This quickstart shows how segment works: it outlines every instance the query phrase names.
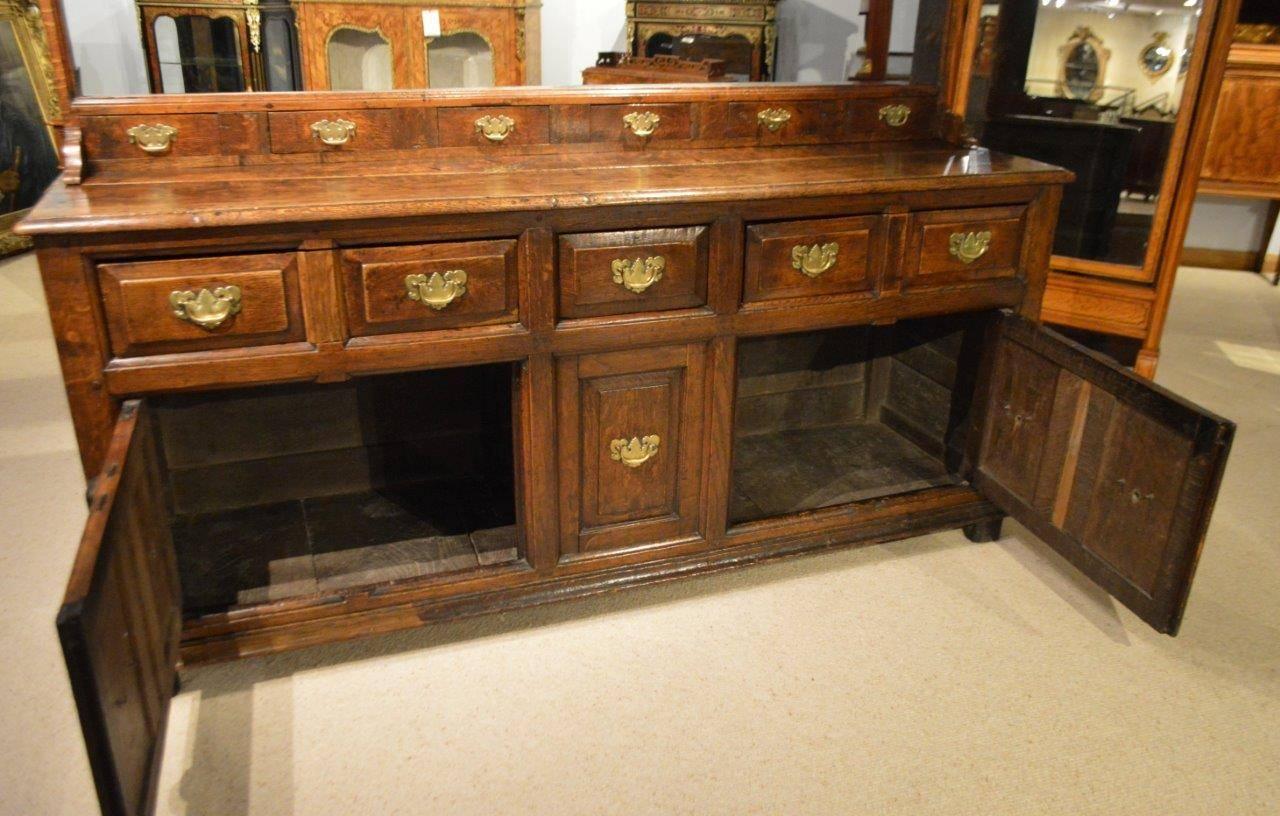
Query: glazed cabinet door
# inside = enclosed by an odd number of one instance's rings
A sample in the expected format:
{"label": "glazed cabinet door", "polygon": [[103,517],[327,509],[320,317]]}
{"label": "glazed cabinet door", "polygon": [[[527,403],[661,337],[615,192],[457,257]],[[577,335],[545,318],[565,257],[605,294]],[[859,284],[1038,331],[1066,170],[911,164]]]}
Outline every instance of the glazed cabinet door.
{"label": "glazed cabinet door", "polygon": [[561,560],[586,558],[690,538],[700,530],[705,345],[690,345],[597,354],[562,359],[558,366],[561,484]]}
{"label": "glazed cabinet door", "polygon": [[94,482],[89,516],[57,624],[103,815],[138,816],[151,812],[169,702],[174,690],[181,623],[181,604],[175,558],[165,515],[160,456],[151,423],[140,401],[125,403],[112,439],[101,476]]}
{"label": "glazed cabinet door", "polygon": [[1191,404],[1053,332],[1007,314],[995,326],[986,410],[976,463],[975,484],[994,504],[1035,532],[1095,582],[1157,630],[1173,635],[1177,632],[1233,436],[1234,425]]}

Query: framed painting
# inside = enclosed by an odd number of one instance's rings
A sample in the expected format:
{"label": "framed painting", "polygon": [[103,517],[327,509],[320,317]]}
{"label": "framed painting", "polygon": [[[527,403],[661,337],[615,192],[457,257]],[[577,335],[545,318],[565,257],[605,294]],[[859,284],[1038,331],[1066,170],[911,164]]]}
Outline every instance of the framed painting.
{"label": "framed painting", "polygon": [[38,7],[27,0],[0,0],[0,258],[30,248],[30,239],[13,234],[13,226],[36,202],[59,172],[56,140],[49,122],[57,118],[51,66]]}

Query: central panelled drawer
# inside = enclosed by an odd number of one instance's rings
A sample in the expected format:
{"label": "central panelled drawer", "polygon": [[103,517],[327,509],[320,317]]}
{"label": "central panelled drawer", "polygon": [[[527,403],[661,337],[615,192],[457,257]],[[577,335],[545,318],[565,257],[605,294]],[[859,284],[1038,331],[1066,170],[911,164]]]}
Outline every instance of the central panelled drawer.
{"label": "central panelled drawer", "polygon": [[353,337],[509,323],[518,321],[517,243],[514,239],[388,247],[345,249],[341,253],[348,327]]}
{"label": "central panelled drawer", "polygon": [[871,292],[880,279],[887,252],[885,218],[870,215],[853,217],[749,225],[747,232],[747,251],[743,298],[747,302]]}
{"label": "central panelled drawer", "polygon": [[566,319],[698,307],[706,304],[709,245],[708,229],[704,226],[682,227],[564,235],[559,238],[560,314]]}

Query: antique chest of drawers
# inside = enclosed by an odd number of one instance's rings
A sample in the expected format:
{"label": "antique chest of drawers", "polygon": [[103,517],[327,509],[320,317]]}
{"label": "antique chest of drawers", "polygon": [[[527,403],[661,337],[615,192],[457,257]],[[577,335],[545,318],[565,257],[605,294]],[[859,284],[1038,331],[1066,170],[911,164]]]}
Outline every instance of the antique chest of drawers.
{"label": "antique chest of drawers", "polygon": [[[358,107],[350,96],[276,97],[231,112],[188,97],[178,113],[83,105],[67,173],[22,227],[35,238],[89,487],[90,517],[59,625],[104,807],[111,814],[144,812],[178,662],[222,661],[743,565],[760,559],[963,527],[976,540],[993,537],[1004,514],[1014,515],[1157,630],[1176,632],[1233,428],[1038,326],[1038,316],[1064,170],[941,141],[931,90],[904,86],[779,87],[466,93]],[[128,130],[161,124],[176,128],[179,141],[154,154],[129,146]],[[308,139],[300,123],[358,122],[346,138]]]}

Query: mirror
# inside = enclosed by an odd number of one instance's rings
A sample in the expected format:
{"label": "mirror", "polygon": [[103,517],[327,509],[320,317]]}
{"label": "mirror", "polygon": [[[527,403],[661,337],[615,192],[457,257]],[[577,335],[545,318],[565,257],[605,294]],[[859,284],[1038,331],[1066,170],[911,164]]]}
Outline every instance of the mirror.
{"label": "mirror", "polygon": [[795,82],[906,81],[935,84],[941,55],[941,30],[950,0],[486,0],[62,0],[81,97],[245,91],[377,91],[515,86],[692,82]]}
{"label": "mirror", "polygon": [[1152,78],[1156,78],[1164,74],[1171,68],[1174,56],[1173,50],[1168,44],[1168,32],[1159,31],[1154,34],[1155,39],[1143,49],[1139,57],[1140,63],[1145,73]]}
{"label": "mirror", "polygon": [[[1150,270],[1153,229],[1166,221],[1166,195],[1178,168],[1170,161],[1177,122],[1192,107],[1182,105],[1187,76],[1181,66],[1190,66],[1195,49],[1210,38],[1200,29],[1202,0],[992,0],[982,5],[979,44],[973,63],[967,112],[968,127],[987,146],[1068,167],[1078,178],[1065,189],[1054,246],[1055,267],[1138,281]],[[1185,44],[1186,53],[1176,54],[1173,43]]]}
{"label": "mirror", "polygon": [[1102,47],[1102,41],[1096,37],[1088,27],[1081,26],[1062,49],[1064,54],[1060,79],[1060,92],[1065,96],[1076,99],[1095,101],[1102,95],[1101,83],[1106,64],[1110,56],[1110,51]]}

